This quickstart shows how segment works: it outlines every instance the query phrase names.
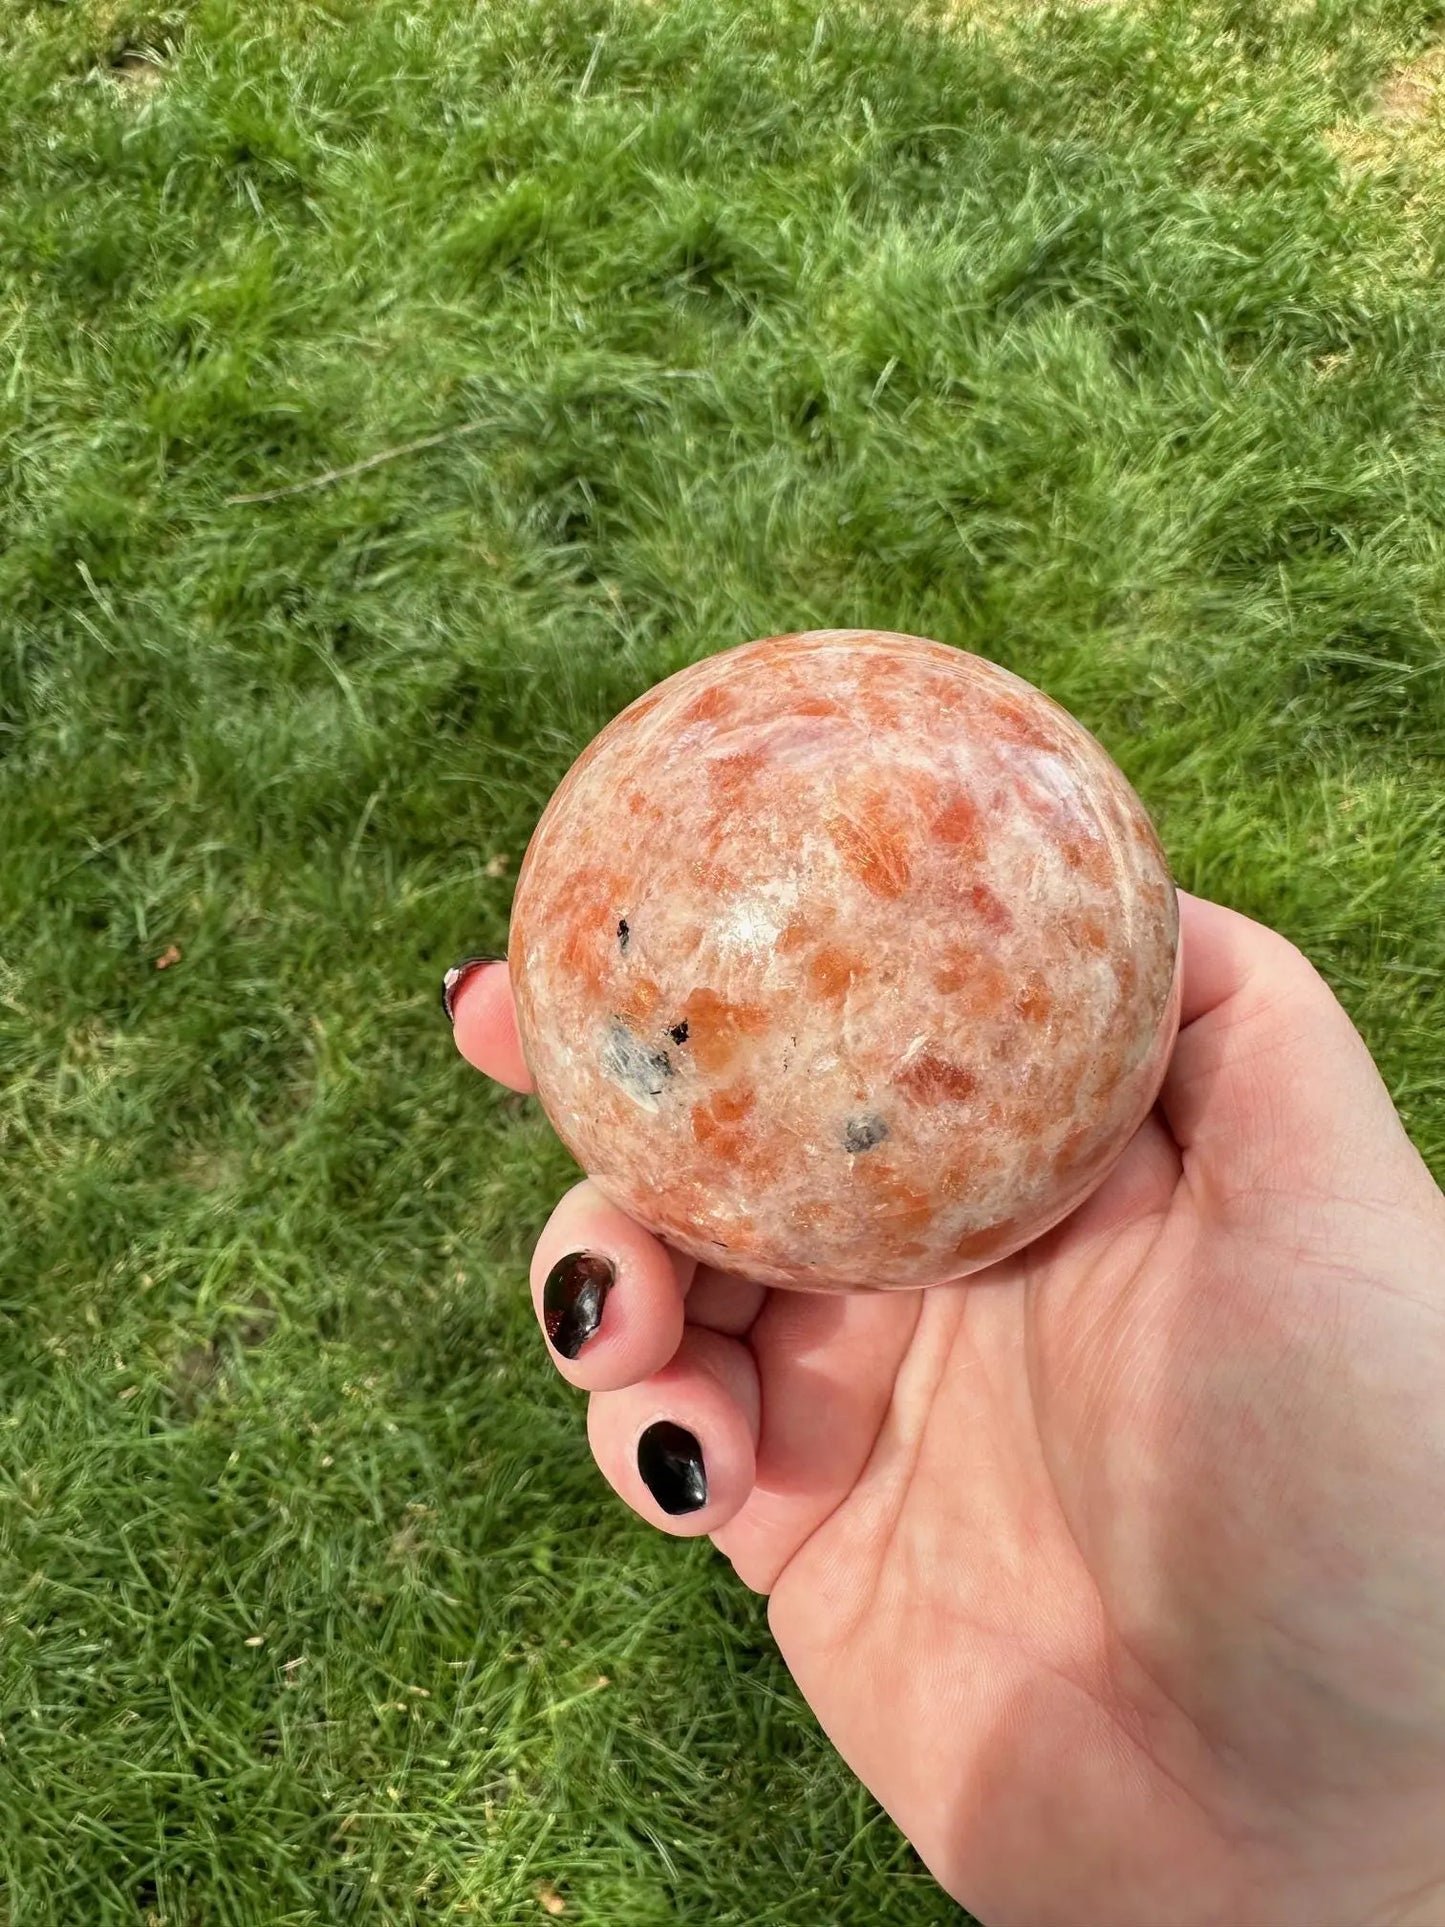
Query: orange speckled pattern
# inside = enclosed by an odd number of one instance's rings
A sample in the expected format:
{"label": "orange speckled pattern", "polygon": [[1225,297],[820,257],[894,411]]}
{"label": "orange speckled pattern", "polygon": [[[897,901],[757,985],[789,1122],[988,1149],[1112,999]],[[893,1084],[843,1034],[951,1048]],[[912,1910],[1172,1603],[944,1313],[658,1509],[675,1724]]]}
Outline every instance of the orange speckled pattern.
{"label": "orange speckled pattern", "polygon": [[645,694],[595,738],[566,776],[538,824],[518,879],[509,948],[523,1049],[548,1118],[606,1196],[684,1252],[770,1283],[815,1289],[910,1288],[963,1277],[1021,1247],[1072,1211],[1100,1182],[1155,1101],[1179,1022],[1178,914],[1166,861],[1142,804],[1097,740],[1051,699],[995,664],[931,641],[881,632],[825,631],[758,641],[696,663]]}

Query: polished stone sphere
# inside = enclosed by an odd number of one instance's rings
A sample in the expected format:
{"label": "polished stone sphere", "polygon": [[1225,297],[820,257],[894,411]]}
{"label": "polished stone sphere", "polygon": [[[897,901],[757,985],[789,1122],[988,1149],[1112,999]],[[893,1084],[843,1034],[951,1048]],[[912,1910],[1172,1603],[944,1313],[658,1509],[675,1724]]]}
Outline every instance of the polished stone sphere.
{"label": "polished stone sphere", "polygon": [[1178,912],[1166,859],[1139,798],[1095,738],[1050,698],[996,664],[932,641],[878,631],[822,631],[754,642],[696,663],[643,694],[604,729],[570,769],[539,821],[517,881],[509,951],[523,1051],[548,1119],[605,1196],[685,1253],[772,1284],[831,1290],[920,1287],[963,1277],[1019,1248],[1062,1219],[1099,1185],[1154,1103],[1179,1024]]}

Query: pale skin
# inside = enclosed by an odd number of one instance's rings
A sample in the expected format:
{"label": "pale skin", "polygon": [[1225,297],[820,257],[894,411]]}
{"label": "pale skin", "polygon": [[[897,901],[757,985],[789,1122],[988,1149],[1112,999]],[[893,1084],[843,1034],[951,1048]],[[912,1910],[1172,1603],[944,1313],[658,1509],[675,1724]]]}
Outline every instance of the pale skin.
{"label": "pale skin", "polygon": [[[1024,1252],[956,1286],[841,1298],[772,1290],[693,1265],[580,1183],[542,1231],[531,1273],[534,1302],[557,1259],[587,1249],[617,1265],[599,1331],[559,1371],[589,1395],[589,1442],[603,1477],[648,1524],[676,1535],[708,1534],[747,1585],[765,1594],[778,1647],[825,1731],[951,1894],[993,1927],[1445,1927],[1445,1200],[1406,1134],[1364,1042],[1320,976],[1286,939],[1221,906],[1182,896],[1185,1011],[1160,1102],[1102,1188],[1073,1218]],[[456,1042],[470,1063],[513,1089],[529,1090],[504,964],[469,976],[455,998]],[[689,1428],[706,1458],[708,1503],[682,1518],[664,1514],[638,1475],[637,1439],[659,1418]]]}

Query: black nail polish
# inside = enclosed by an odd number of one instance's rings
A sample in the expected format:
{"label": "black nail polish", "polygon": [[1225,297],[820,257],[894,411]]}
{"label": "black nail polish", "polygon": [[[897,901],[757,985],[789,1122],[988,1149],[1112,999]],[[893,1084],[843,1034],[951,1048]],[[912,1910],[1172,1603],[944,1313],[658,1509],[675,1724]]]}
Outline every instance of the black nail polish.
{"label": "black nail polish", "polygon": [[673,1516],[694,1512],[706,1505],[708,1498],[708,1481],[699,1440],[690,1431],[670,1421],[659,1421],[647,1428],[638,1440],[638,1471],[662,1510]]}
{"label": "black nail polish", "polygon": [[456,996],[462,985],[477,969],[503,960],[499,958],[487,956],[468,957],[447,970],[442,980],[441,999],[442,1008],[449,1022],[454,1022],[454,1008]]}
{"label": "black nail polish", "polygon": [[598,1254],[584,1251],[565,1255],[550,1271],[544,1284],[543,1303],[544,1326],[549,1341],[564,1358],[575,1360],[583,1346],[598,1330],[605,1300],[617,1274],[612,1261]]}

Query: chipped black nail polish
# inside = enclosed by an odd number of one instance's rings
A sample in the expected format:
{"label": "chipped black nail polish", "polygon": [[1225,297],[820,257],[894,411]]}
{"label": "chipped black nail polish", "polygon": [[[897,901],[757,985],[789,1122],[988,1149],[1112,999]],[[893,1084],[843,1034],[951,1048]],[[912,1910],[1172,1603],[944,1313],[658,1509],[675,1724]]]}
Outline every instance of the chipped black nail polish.
{"label": "chipped black nail polish", "polygon": [[504,960],[496,957],[486,956],[473,956],[465,959],[447,970],[442,980],[441,999],[442,1008],[449,1022],[454,1022],[454,1009],[456,996],[464,982],[478,969]]}
{"label": "chipped black nail polish", "polygon": [[674,1517],[702,1509],[708,1501],[708,1481],[699,1440],[690,1431],[670,1421],[659,1421],[648,1427],[638,1440],[637,1459],[639,1472],[648,1489],[663,1511]]}
{"label": "chipped black nail polish", "polygon": [[568,1254],[555,1264],[545,1280],[543,1296],[543,1321],[548,1340],[561,1356],[574,1361],[585,1344],[598,1330],[606,1297],[617,1276],[614,1264],[607,1257],[584,1251]]}

